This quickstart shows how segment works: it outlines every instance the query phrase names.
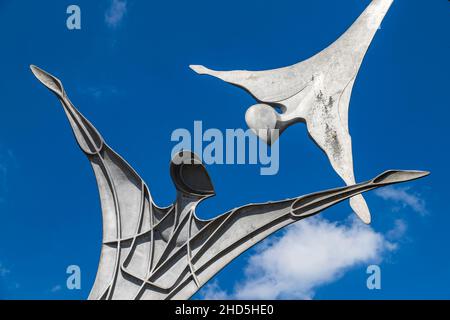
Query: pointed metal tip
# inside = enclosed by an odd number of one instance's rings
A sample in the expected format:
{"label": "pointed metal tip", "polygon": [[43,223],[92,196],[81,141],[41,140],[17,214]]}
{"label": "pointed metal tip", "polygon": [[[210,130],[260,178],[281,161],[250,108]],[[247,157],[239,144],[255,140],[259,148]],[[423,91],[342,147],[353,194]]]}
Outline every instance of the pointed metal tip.
{"label": "pointed metal tip", "polygon": [[30,65],[30,69],[37,79],[49,89],[56,94],[61,97],[64,95],[64,91],[61,83],[60,80],[55,77],[42,69],[34,65]]}
{"label": "pointed metal tip", "polygon": [[362,221],[364,224],[369,225],[371,224],[371,221],[372,219],[370,215],[366,216],[363,216],[354,211],[355,215],[356,214],[360,221]]}
{"label": "pointed metal tip", "polygon": [[30,67],[31,70],[35,76],[39,78],[40,77],[45,74],[46,75],[50,75],[47,72],[35,65],[31,64]]}
{"label": "pointed metal tip", "polygon": [[211,70],[202,65],[189,65],[190,68],[197,73],[201,75],[204,74],[210,74],[211,72]]}
{"label": "pointed metal tip", "polygon": [[430,173],[429,171],[411,170],[388,170],[380,175],[373,179],[373,183],[380,184],[390,184],[403,182],[415,180],[429,175]]}
{"label": "pointed metal tip", "polygon": [[44,72],[44,71],[35,65],[31,64],[30,67],[30,68],[32,72],[36,77],[37,78],[39,79],[39,75]]}
{"label": "pointed metal tip", "polygon": [[363,217],[359,215],[357,215],[357,216],[361,222],[367,225],[370,225],[371,223],[371,219],[370,215],[369,217]]}
{"label": "pointed metal tip", "polygon": [[422,175],[419,177],[424,177],[429,175],[432,173],[429,171],[416,171]]}

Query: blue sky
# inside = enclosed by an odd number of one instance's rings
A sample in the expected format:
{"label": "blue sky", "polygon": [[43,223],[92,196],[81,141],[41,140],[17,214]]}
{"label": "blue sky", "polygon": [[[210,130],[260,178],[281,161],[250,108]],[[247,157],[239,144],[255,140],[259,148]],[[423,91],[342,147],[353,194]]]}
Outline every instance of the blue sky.
{"label": "blue sky", "polygon": [[[337,39],[371,1],[354,0],[280,1],[178,1],[170,2],[138,1],[1,1],[0,6],[1,69],[0,96],[0,299],[85,299],[95,278],[101,243],[101,215],[95,180],[89,163],[77,146],[59,103],[33,76],[28,66],[34,63],[62,79],[71,100],[99,130],[110,145],[131,163],[149,185],[154,199],[160,205],[170,205],[175,195],[168,168],[172,148],[171,133],[178,128],[193,129],[194,120],[202,120],[204,128],[245,128],[244,111],[255,101],[243,91],[212,78],[198,76],[188,68],[188,64],[203,64],[213,68],[261,70],[289,65],[309,57]],[[262,246],[247,252],[221,271],[208,287],[194,297],[248,297],[264,283],[276,283],[278,290],[273,298],[313,298],[317,299],[356,298],[450,298],[450,257],[448,253],[450,216],[448,184],[448,134],[449,102],[444,93],[448,90],[450,9],[448,1],[395,0],[366,56],[353,90],[349,117],[357,181],[367,180],[390,168],[430,170],[432,174],[427,178],[365,196],[373,216],[371,227],[365,227],[352,220],[350,207],[344,203],[321,214],[320,218],[277,234]],[[261,176],[257,165],[208,165],[218,195],[198,207],[199,217],[210,217],[245,203],[280,199],[343,185],[323,154],[307,136],[304,125],[298,124],[283,133],[280,143],[280,170],[276,176]],[[305,251],[309,258],[298,257],[299,268],[289,271],[266,268],[272,259],[282,259]],[[374,263],[380,265],[382,273],[382,290],[368,290],[366,286],[366,267]],[[81,266],[82,290],[66,290],[66,267],[74,264]],[[66,7],[76,3],[81,9],[81,30],[67,30],[66,25]],[[331,253],[328,239],[337,239],[348,254],[341,260]],[[321,259],[313,259],[316,252],[325,252]]]}

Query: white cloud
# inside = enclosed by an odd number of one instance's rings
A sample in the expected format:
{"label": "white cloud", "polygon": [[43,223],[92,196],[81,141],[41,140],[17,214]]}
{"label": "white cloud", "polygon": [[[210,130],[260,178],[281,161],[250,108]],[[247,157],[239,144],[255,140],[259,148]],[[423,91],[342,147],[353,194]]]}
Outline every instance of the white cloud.
{"label": "white cloud", "polygon": [[12,273],[10,268],[6,266],[0,262],[0,284],[1,286],[3,281],[5,284],[4,288],[8,287],[8,288],[13,290],[18,289],[20,288],[20,284],[16,282],[14,282],[14,276],[9,275]]}
{"label": "white cloud", "polygon": [[60,285],[54,285],[56,286],[52,287],[50,291],[53,293],[56,292],[60,291],[62,288],[62,286]]}
{"label": "white cloud", "polygon": [[127,11],[127,2],[124,0],[111,0],[110,5],[105,14],[105,21],[108,26],[114,28],[118,26],[121,22],[124,16]]}
{"label": "white cloud", "polygon": [[0,277],[4,277],[8,275],[11,271],[0,263]]}
{"label": "white cloud", "polygon": [[394,240],[398,240],[402,238],[405,234],[407,230],[407,225],[405,221],[400,219],[398,219],[394,221],[394,227],[390,230],[388,231],[386,235],[387,239]]}
{"label": "white cloud", "polygon": [[221,289],[219,284],[217,280],[213,280],[205,285],[201,290],[200,293],[203,298],[203,299],[210,300],[226,300],[232,298],[227,293],[227,292]]}
{"label": "white cloud", "polygon": [[347,271],[355,266],[376,263],[380,263],[385,253],[396,249],[396,244],[390,242],[381,234],[353,218],[345,224],[333,223],[321,218],[309,218],[292,225],[279,237],[267,240],[257,249],[257,253],[250,257],[245,268],[245,280],[235,285],[233,293],[227,295],[215,282],[207,286],[199,293],[206,299],[223,298],[240,299],[275,299],[279,298],[292,299],[313,299],[317,287],[336,281]]}
{"label": "white cloud", "polygon": [[390,200],[402,205],[404,207],[409,207],[413,210],[423,215],[427,214],[428,212],[426,208],[425,202],[418,194],[414,194],[409,192],[409,188],[388,186],[375,191],[375,194],[385,200]]}

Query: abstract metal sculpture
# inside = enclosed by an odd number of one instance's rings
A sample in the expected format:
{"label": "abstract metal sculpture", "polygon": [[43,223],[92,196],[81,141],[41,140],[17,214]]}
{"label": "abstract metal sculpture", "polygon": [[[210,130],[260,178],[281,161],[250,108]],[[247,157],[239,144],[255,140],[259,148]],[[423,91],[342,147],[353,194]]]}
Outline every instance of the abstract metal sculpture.
{"label": "abstract metal sculpture", "polygon": [[274,232],[292,223],[314,215],[344,200],[366,191],[391,184],[413,180],[426,176],[429,172],[419,171],[388,171],[367,182],[320,192],[281,201],[245,205],[208,220],[199,219],[194,212],[198,203],[214,195],[214,189],[205,168],[195,155],[188,151],[181,152],[172,159],[170,172],[177,191],[177,197],[173,205],[162,209],[154,203],[147,185],[126,161],[109,147],[95,128],[71,103],[58,79],[35,66],[30,66],[34,75],[59,98],[80,147],[91,163],[97,180],[100,195],[103,219],[103,242],[97,276],[89,299],[187,299],[227,264],[243,252]]}
{"label": "abstract metal sculpture", "polygon": [[[350,134],[348,128],[348,112],[351,93],[354,82],[366,52],[378,28],[391,5],[394,0],[373,0],[352,26],[337,40],[327,48],[310,58],[294,65],[278,69],[263,71],[214,71],[199,65],[190,66],[196,73],[211,75],[247,90],[259,103],[249,108],[246,113],[245,118],[248,125],[260,138],[270,144],[289,126],[298,122],[305,122],[310,136],[314,141],[326,154],[333,168],[348,186],[355,183],[351,142]],[[370,223],[370,212],[364,199],[360,194],[350,199],[350,205],[357,215],[366,223]],[[275,112],[275,108],[281,109],[282,113]]]}

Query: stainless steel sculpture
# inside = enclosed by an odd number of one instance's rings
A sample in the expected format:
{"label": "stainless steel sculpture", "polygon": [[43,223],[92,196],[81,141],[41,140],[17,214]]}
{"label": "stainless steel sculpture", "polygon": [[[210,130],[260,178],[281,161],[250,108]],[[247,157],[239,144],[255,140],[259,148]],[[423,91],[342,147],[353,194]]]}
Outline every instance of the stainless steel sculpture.
{"label": "stainless steel sculpture", "polygon": [[429,172],[390,170],[367,182],[315,193],[291,199],[259,204],[250,204],[233,209],[210,220],[199,219],[194,212],[198,203],[214,195],[214,190],[206,169],[194,154],[188,151],[181,152],[174,157],[170,165],[170,172],[178,194],[173,205],[165,208],[158,207],[153,201],[148,187],[130,165],[107,145],[97,130],[71,103],[58,79],[35,66],[31,66],[32,72],[42,83],[56,95],[62,104],[79,146],[86,155],[93,168],[99,188],[103,219],[103,242],[97,276],[89,299],[187,299],[227,264],[244,251],[279,229],[307,217],[315,215],[329,207],[363,192],[391,184],[413,180],[426,176]]}
{"label": "stainless steel sculpture", "polygon": [[[299,122],[305,122],[310,136],[314,141],[326,154],[333,168],[348,186],[355,183],[351,142],[350,134],[348,128],[348,112],[351,93],[355,79],[365,54],[378,28],[391,5],[394,0],[373,0],[352,26],[336,41],[324,50],[304,61],[291,66],[278,69],[263,71],[214,71],[199,65],[192,65],[191,68],[198,73],[211,75],[242,88],[248,91],[258,102],[247,110],[245,117],[247,124],[258,136],[269,144],[290,125]],[[357,215],[366,223],[370,223],[371,218],[369,210],[365,201],[360,194],[350,199],[350,205]],[[275,112],[275,108],[280,108],[282,113]],[[279,129],[276,135],[274,129]]]}

